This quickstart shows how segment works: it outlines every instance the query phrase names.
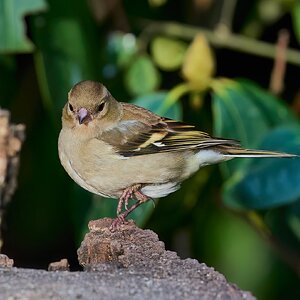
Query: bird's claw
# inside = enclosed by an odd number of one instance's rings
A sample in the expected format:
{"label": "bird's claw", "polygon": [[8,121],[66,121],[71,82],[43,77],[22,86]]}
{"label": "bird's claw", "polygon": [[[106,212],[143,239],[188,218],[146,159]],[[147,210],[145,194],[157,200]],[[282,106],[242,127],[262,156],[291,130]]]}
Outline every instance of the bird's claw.
{"label": "bird's claw", "polygon": [[129,198],[127,199],[125,199],[124,203],[125,211],[127,211],[128,210]]}
{"label": "bird's claw", "polygon": [[127,217],[123,214],[121,214],[117,216],[112,222],[109,228],[111,232],[112,231],[115,231],[119,226],[123,225],[126,221],[125,217]]}

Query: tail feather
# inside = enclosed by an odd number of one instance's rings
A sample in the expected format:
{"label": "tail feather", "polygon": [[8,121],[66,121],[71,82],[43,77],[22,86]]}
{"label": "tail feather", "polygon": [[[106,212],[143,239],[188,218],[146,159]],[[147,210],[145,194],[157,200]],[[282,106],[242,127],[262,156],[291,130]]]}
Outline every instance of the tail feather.
{"label": "tail feather", "polygon": [[242,157],[246,158],[257,157],[257,158],[262,157],[273,157],[284,158],[299,157],[299,155],[286,153],[282,152],[278,152],[261,150],[246,149],[240,148],[233,148],[229,149],[227,148],[223,153],[224,156],[233,158],[236,157]]}

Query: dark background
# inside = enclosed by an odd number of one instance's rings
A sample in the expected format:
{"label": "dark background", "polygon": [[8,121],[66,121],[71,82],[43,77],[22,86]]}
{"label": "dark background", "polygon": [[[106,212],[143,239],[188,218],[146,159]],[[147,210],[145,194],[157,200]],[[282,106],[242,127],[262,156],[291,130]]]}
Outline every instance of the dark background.
{"label": "dark background", "polygon": [[[0,18],[7,17],[0,35],[0,106],[11,111],[13,122],[26,124],[26,141],[22,150],[18,187],[2,222],[4,241],[2,252],[14,259],[17,267],[47,268],[48,263],[66,257],[74,270],[80,269],[76,259],[76,251],[87,228],[88,219],[115,215],[116,200],[101,199],[88,193],[73,183],[60,165],[57,153],[57,140],[60,128],[61,110],[67,98],[67,93],[76,82],[86,79],[98,80],[104,83],[118,100],[137,102],[157,112],[165,100],[166,93],[181,84],[192,82],[182,72],[183,60],[168,70],[157,63],[152,46],[157,36],[184,44],[185,49],[191,45],[192,37],[178,31],[166,32],[165,22],[178,22],[184,29],[191,25],[200,30],[205,29],[218,35],[221,22],[229,33],[276,45],[280,30],[285,29],[289,32],[289,47],[299,51],[300,33],[300,4],[293,0],[269,1],[159,0],[119,1],[92,0],[88,1],[31,0],[21,5],[11,4],[16,17],[6,16],[5,3],[0,6]],[[223,273],[228,280],[251,292],[260,299],[288,299],[299,299],[299,250],[300,224],[298,180],[300,175],[295,161],[266,167],[263,162],[256,163],[267,172],[261,176],[276,175],[279,168],[289,171],[290,177],[277,187],[275,180],[268,198],[263,196],[264,205],[260,206],[254,198],[244,202],[247,194],[246,184],[255,170],[255,162],[240,169],[246,177],[244,185],[234,186],[234,192],[227,194],[223,186],[238,175],[238,169],[225,166],[210,166],[201,170],[192,178],[184,183],[181,190],[157,202],[154,210],[152,204],[143,206],[133,216],[142,227],[153,229],[166,244],[167,249],[177,251],[181,257],[193,257]],[[244,146],[262,146],[264,142],[254,144],[237,136],[235,131],[240,125],[260,134],[260,121],[247,123],[248,106],[240,109],[240,124],[231,127],[232,118],[219,119],[213,107],[224,104],[226,97],[240,106],[256,97],[261,101],[271,97],[272,108],[262,113],[263,117],[277,120],[268,124],[267,140],[274,128],[285,126],[288,118],[293,119],[294,139],[282,132],[279,150],[299,152],[297,135],[299,131],[299,63],[287,63],[286,70],[281,70],[284,86],[277,94],[282,100],[275,98],[270,83],[274,59],[252,54],[252,49],[245,48],[241,51],[211,42],[215,71],[206,76],[218,84],[223,76],[235,80],[236,86],[225,85],[221,89],[227,93],[219,93],[209,84],[201,88],[198,80],[195,88],[182,95],[168,111],[169,115],[193,124],[207,132],[240,139]],[[195,60],[195,66],[199,66],[199,74],[205,74],[205,64],[210,59],[199,51],[200,62]],[[19,43],[12,42],[13,31],[25,32]],[[285,109],[289,115],[283,122],[279,109]],[[223,200],[229,195],[238,208]],[[161,22],[154,32],[149,32],[154,22]],[[220,131],[216,130],[218,120],[225,124]],[[267,147],[273,143],[276,151],[276,132],[274,142],[266,142]],[[25,41],[25,34],[31,41],[31,48]],[[169,60],[173,63],[172,43]],[[236,78],[244,78],[255,83],[241,81]],[[294,192],[292,197],[286,190]]]}

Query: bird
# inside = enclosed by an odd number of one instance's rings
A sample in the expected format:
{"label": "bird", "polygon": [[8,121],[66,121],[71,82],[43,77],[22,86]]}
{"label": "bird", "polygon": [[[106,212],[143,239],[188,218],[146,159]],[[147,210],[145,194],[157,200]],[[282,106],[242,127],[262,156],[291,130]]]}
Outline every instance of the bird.
{"label": "bird", "polygon": [[[118,199],[116,217],[112,223],[111,227],[116,228],[125,222],[129,213],[148,200],[164,197],[178,190],[182,182],[191,176],[204,166],[230,160],[234,158],[261,157],[293,157],[297,155],[286,153],[242,148],[239,142],[233,139],[213,137],[191,125],[175,120],[159,116],[144,108],[132,104],[117,101],[102,83],[90,80],[84,80],[74,85],[68,94],[68,99],[62,111],[62,127],[58,140],[58,150],[60,162],[68,174],[78,185],[92,193],[105,197]],[[129,199],[136,200],[129,208]]]}

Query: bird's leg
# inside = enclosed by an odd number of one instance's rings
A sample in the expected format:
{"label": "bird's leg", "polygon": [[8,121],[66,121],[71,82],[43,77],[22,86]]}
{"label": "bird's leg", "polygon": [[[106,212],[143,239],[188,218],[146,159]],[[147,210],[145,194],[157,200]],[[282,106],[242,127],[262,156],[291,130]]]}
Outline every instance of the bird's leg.
{"label": "bird's leg", "polygon": [[119,216],[121,214],[122,210],[123,203],[124,204],[126,211],[127,209],[129,199],[132,195],[134,191],[132,187],[129,187],[124,190],[119,200],[117,208],[117,215]]}
{"label": "bird's leg", "polygon": [[128,210],[128,205],[129,199],[133,196],[138,200],[147,201],[148,199],[148,197],[144,195],[140,192],[140,190],[142,186],[141,184],[135,184],[123,190],[122,195],[120,196],[117,208],[117,214],[119,217],[120,213],[121,215],[123,203],[126,211]]}
{"label": "bird's leg", "polygon": [[[113,220],[112,225],[111,223],[110,229],[113,230],[125,222],[127,216],[134,210],[143,203],[149,200],[150,198],[143,194],[140,190],[141,186],[143,185],[139,184],[130,187],[124,190],[119,200],[118,206],[117,209],[117,218]],[[128,207],[128,201],[130,197],[132,197],[133,195],[136,200],[138,201],[129,208]],[[121,213],[123,202],[125,205],[125,212]]]}

